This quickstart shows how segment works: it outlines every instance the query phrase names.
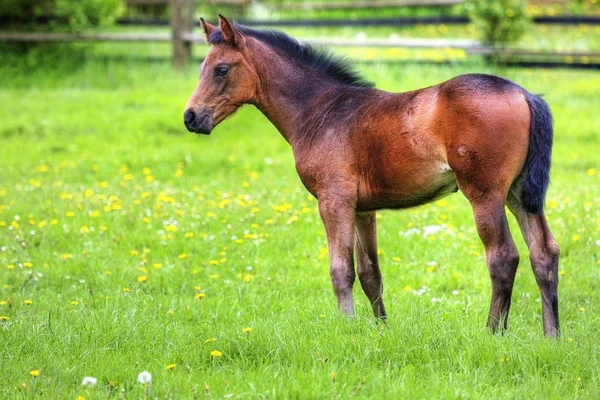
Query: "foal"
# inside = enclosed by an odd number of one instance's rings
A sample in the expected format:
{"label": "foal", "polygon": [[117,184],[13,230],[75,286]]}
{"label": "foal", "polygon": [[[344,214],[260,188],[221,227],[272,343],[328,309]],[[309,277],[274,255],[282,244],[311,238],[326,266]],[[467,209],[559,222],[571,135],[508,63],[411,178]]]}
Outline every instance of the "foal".
{"label": "foal", "polygon": [[309,192],[317,198],[328,241],[331,277],[340,310],[349,316],[354,313],[352,288],[355,278],[353,253],[356,252],[358,277],[377,318],[386,318],[382,292],[382,278],[378,264],[375,211],[381,209],[400,209],[427,203],[459,190],[467,197],[473,209],[477,230],[485,248],[488,269],[492,282],[492,294],[488,325],[494,331],[506,329],[511,297],[519,256],[509,230],[504,209],[505,203],[516,217],[529,248],[532,268],[541,293],[544,333],[555,338],[559,333],[558,299],[557,295],[559,250],[543,214],[543,203],[548,185],[553,131],[550,110],[543,100],[510,81],[494,76],[477,74],[463,75],[429,88],[398,94],[375,89],[340,60],[276,31],[261,31],[234,25],[221,16],[218,28],[201,19],[201,25],[207,40],[213,47],[201,66],[200,81],[185,109],[184,122],[189,131],[206,134],[243,104],[253,104],[271,121],[292,147],[299,176]]}

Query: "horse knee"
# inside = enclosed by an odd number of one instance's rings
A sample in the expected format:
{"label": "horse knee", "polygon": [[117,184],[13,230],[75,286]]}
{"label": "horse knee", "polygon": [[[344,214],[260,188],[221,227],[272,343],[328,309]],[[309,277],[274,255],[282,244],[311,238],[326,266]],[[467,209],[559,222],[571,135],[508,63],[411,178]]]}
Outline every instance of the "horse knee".
{"label": "horse knee", "polygon": [[332,263],[330,269],[330,273],[333,286],[336,293],[341,293],[351,289],[355,281],[355,273],[353,268],[348,266],[344,263]]}
{"label": "horse knee", "polygon": [[489,260],[489,270],[491,279],[496,289],[506,293],[512,292],[516,270],[520,259],[519,253],[514,246],[506,246],[500,251],[494,253]]}
{"label": "horse knee", "polygon": [[378,268],[374,268],[372,267],[370,268],[358,268],[358,276],[360,281],[363,282],[370,282],[381,283],[382,277],[381,273]]}
{"label": "horse knee", "polygon": [[383,291],[382,276],[379,271],[371,270],[359,270],[359,279],[364,292],[371,299],[375,297],[380,297]]}

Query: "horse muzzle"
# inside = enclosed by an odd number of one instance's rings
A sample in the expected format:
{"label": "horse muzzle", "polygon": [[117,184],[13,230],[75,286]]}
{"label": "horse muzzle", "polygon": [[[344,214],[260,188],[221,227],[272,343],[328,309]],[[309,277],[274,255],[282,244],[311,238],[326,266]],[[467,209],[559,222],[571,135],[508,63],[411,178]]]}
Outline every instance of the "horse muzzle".
{"label": "horse muzzle", "polygon": [[209,109],[205,109],[199,113],[197,113],[191,108],[184,112],[184,123],[186,127],[189,132],[198,133],[208,135],[210,134],[213,128],[213,111]]}

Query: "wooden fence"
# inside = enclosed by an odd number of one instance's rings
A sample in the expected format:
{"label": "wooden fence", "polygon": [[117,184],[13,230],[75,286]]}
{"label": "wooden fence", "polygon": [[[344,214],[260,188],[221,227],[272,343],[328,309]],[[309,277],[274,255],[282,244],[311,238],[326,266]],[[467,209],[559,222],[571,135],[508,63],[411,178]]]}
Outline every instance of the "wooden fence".
{"label": "wooden fence", "polygon": [[[171,7],[170,18],[171,33],[99,33],[77,34],[6,32],[0,32],[0,41],[21,42],[38,42],[103,41],[128,42],[134,41],[141,42],[172,42],[172,63],[175,68],[180,69],[186,66],[192,58],[192,44],[204,42],[203,35],[193,34],[194,20],[194,0],[127,0],[128,4],[167,4]],[[315,38],[303,40],[308,43],[329,46],[394,47],[417,48],[451,48],[462,49],[468,54],[490,54],[492,50],[476,40],[462,39],[429,39],[407,38],[373,39],[354,39]],[[506,49],[500,53],[510,56],[556,57],[585,58],[600,58],[600,52],[583,52],[573,51],[548,53],[550,52]],[[379,6],[385,4],[406,5],[416,2],[407,0],[394,1],[373,1]],[[248,0],[207,0],[212,3],[220,3],[237,4]],[[463,0],[425,0],[434,4],[445,4],[459,2]],[[322,3],[310,3],[318,5]],[[574,65],[570,63],[564,66]]]}

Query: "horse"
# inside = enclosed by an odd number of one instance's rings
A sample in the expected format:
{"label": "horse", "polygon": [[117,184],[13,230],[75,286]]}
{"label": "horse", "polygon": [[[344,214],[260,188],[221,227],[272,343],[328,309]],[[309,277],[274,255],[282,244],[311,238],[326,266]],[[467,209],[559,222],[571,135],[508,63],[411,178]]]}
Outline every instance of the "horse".
{"label": "horse", "polygon": [[559,249],[544,215],[544,201],[549,182],[553,133],[553,119],[547,102],[511,81],[493,75],[475,74],[461,75],[437,85],[404,93],[392,93],[376,89],[373,84],[363,78],[343,59],[324,49],[317,49],[276,30],[257,30],[232,23],[220,14],[218,28],[201,18],[200,25],[211,48],[200,68],[200,80],[184,110],[184,124],[190,132],[206,134],[244,104],[256,106],[278,130],[292,148],[297,172],[304,186],[317,200],[328,243],[331,279],[339,310],[349,316],[355,315],[352,290],[355,281],[354,252],[356,256],[358,277],[376,318],[385,320],[387,316],[382,295],[383,288],[377,250],[376,211],[383,209],[402,209],[428,203],[460,190],[471,204],[478,235],[483,243],[492,286],[491,303],[487,323],[492,332],[505,332],[519,255],[508,226],[505,204],[516,218],[529,250],[532,269],[541,294],[544,334],[552,338],[559,336],[558,296],[557,292]]}

